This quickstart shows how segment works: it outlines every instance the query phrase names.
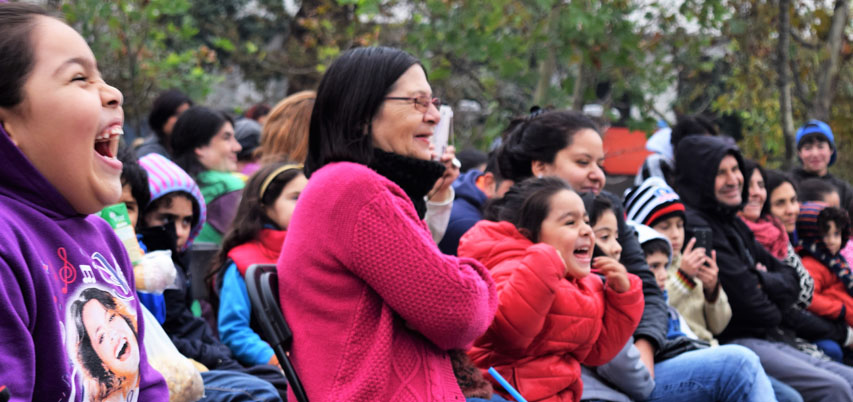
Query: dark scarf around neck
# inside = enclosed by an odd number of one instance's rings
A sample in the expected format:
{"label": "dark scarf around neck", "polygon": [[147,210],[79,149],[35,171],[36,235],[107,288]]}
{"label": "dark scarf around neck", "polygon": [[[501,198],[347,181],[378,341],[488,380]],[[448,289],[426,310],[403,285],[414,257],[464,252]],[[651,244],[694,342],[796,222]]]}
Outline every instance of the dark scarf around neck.
{"label": "dark scarf around neck", "polygon": [[426,202],[425,198],[436,182],[443,175],[446,168],[443,164],[435,161],[417,159],[383,151],[377,148],[374,151],[374,157],[368,167],[398,185],[407,195],[412,202],[420,218],[424,218],[426,211]]}

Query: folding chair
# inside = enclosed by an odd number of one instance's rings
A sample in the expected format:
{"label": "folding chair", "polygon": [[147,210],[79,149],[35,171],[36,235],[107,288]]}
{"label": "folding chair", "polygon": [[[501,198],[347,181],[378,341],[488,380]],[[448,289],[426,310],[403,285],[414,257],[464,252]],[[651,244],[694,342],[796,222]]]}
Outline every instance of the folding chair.
{"label": "folding chair", "polygon": [[279,304],[278,282],[276,268],[274,264],[254,264],[248,268],[245,278],[249,297],[251,302],[253,313],[260,327],[264,339],[272,346],[285,374],[294,395],[299,402],[307,402],[308,400],[303,387],[287,354],[292,345],[292,333],[284,317]]}

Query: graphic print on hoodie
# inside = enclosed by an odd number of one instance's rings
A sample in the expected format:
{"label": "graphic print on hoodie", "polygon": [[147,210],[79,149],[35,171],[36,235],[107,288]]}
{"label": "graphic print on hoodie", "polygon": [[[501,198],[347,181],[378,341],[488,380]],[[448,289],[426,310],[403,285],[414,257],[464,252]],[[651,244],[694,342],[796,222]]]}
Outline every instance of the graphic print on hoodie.
{"label": "graphic print on hoodie", "polygon": [[168,399],[168,389],[160,374],[151,368],[142,341],[144,330],[141,320],[141,307],[136,298],[131,265],[125,250],[109,225],[99,217],[80,215],[36,169],[12,142],[0,126],[0,167],[4,173],[0,178],[0,214],[3,218],[0,233],[0,352],[4,359],[0,367],[0,384],[7,387],[14,401],[150,401]]}

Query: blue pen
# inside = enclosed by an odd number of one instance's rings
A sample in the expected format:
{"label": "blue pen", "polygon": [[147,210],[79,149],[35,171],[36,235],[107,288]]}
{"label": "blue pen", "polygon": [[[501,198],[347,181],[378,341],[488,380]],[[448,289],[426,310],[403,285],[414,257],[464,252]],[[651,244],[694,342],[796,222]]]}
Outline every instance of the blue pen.
{"label": "blue pen", "polygon": [[492,367],[488,368],[488,372],[508,393],[518,402],[527,402],[515,388],[507,381]]}

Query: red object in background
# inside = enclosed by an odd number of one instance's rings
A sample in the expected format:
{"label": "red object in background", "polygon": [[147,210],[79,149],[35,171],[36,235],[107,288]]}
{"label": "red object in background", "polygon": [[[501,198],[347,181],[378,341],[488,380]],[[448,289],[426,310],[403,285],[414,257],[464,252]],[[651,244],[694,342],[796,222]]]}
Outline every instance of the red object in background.
{"label": "red object in background", "polygon": [[605,154],[604,169],[608,175],[628,175],[632,176],[636,174],[647,156],[652,153],[645,148],[647,137],[646,133],[641,131],[631,131],[627,128],[623,127],[611,127],[603,134],[603,146]]}

